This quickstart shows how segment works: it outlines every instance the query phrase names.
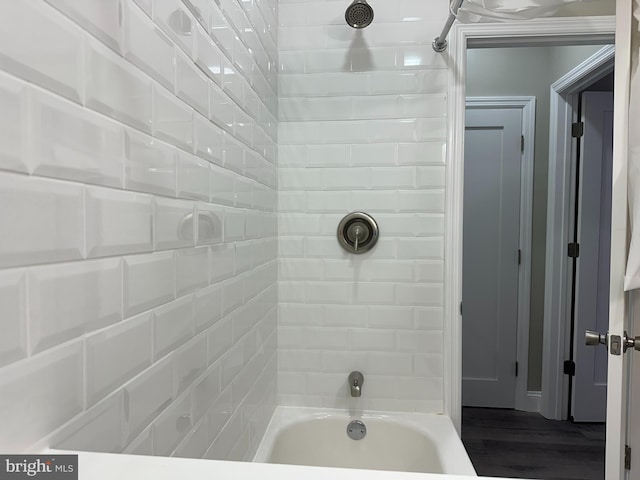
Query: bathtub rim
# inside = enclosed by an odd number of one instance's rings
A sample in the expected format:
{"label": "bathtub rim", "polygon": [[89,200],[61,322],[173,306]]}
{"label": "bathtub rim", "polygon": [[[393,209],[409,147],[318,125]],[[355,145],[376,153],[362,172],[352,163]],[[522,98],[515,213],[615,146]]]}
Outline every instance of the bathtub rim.
{"label": "bathtub rim", "polygon": [[[195,480],[210,480],[214,478],[232,478],[238,480],[254,480],[258,477],[262,480],[327,480],[327,477],[338,480],[443,480],[443,474],[436,474],[324,467],[315,467],[220,460],[151,456],[116,453],[91,452],[79,450],[63,450],[44,448],[36,453],[41,455],[74,454],[79,456],[78,480],[139,480],[141,473],[146,478],[157,480],[173,480],[186,477]],[[467,480],[468,476],[461,474],[447,474],[447,480]],[[505,480],[497,477],[481,477],[487,480]],[[511,480],[527,480],[523,478],[515,478]]]}
{"label": "bathtub rim", "polygon": [[[345,419],[345,429],[349,420],[359,419],[366,423],[367,420],[378,420],[392,422],[411,429],[427,437],[435,446],[443,468],[447,471],[446,475],[478,476],[475,470],[450,417],[445,414],[435,413],[401,412],[388,412],[369,410],[355,410],[324,408],[284,406],[278,406],[274,412],[252,460],[255,463],[268,463],[268,459],[273,450],[277,436],[286,429],[310,421],[325,418],[334,418]],[[428,425],[429,420],[436,425]],[[319,468],[332,468],[330,467],[315,467]]]}

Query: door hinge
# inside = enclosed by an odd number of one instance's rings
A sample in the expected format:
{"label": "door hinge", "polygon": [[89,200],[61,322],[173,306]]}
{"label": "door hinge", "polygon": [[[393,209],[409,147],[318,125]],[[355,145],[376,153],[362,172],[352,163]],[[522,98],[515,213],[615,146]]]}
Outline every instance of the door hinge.
{"label": "door hinge", "polygon": [[518,377],[519,371],[519,366],[518,362],[515,362],[515,376]]}
{"label": "door hinge", "polygon": [[518,265],[521,265],[522,261],[522,251],[520,248],[518,251]]}
{"label": "door hinge", "polygon": [[462,317],[463,311],[463,302],[460,302],[460,314]]}
{"label": "door hinge", "polygon": [[580,247],[579,243],[569,243],[568,246],[568,257],[573,258],[578,258],[579,256],[579,247]]}
{"label": "door hinge", "polygon": [[524,153],[525,149],[525,138],[523,134],[521,137],[521,153]]}
{"label": "door hinge", "polygon": [[579,138],[583,137],[584,133],[584,122],[577,122],[572,124],[572,137],[575,138]]}
{"label": "door hinge", "polygon": [[629,446],[625,445],[625,451],[624,462],[625,470],[631,470],[631,449]]}
{"label": "door hinge", "polygon": [[576,365],[574,361],[568,360],[569,361],[564,361],[563,367],[563,373],[567,375],[574,376],[575,376]]}

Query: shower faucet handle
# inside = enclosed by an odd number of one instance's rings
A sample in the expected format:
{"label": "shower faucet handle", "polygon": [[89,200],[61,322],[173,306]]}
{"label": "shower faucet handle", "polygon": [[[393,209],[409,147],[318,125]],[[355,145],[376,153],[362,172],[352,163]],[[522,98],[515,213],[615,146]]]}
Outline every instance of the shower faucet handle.
{"label": "shower faucet handle", "polygon": [[359,254],[369,251],[377,242],[379,235],[378,225],[372,217],[365,213],[361,212],[352,212],[343,218],[339,223],[337,233],[338,240],[341,246],[350,253]]}
{"label": "shower faucet handle", "polygon": [[361,228],[358,224],[355,229],[354,234],[355,239],[354,240],[354,251],[357,252],[358,248],[358,244],[360,240],[361,234]]}

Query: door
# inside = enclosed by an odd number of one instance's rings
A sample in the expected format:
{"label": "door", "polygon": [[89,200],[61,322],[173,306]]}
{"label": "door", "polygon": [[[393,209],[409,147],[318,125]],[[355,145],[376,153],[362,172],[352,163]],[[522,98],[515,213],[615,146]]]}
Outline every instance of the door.
{"label": "door", "polygon": [[579,247],[576,269],[575,302],[575,328],[574,349],[575,375],[572,380],[571,412],[575,422],[604,422],[606,417],[607,373],[607,349],[595,349],[585,345],[584,333],[587,329],[603,332],[608,330],[609,318],[611,223],[611,203],[613,148],[613,94],[606,92],[584,92],[581,96],[581,120],[584,126],[583,136],[580,140],[580,155],[577,236]]}
{"label": "door", "polygon": [[462,406],[515,408],[518,303],[519,249],[520,227],[522,109],[517,108],[467,109],[465,135],[463,220],[462,331]]}
{"label": "door", "polygon": [[[615,65],[613,177],[612,199],[609,328],[609,338],[622,337],[625,330],[634,331],[636,335],[640,335],[640,315],[629,315],[628,301],[637,296],[636,292],[624,293],[624,281],[626,267],[628,239],[630,233],[627,182],[629,177],[628,172],[637,162],[638,152],[633,153],[634,160],[630,160],[629,138],[636,144],[640,133],[637,122],[640,90],[639,78],[631,83],[632,32],[638,27],[633,25],[633,11],[632,0],[616,0],[616,56]],[[640,451],[640,397],[640,368],[628,369],[629,361],[633,360],[635,368],[640,362],[640,352],[630,351],[625,354],[610,353],[608,357],[607,385],[606,480],[640,479],[640,461],[634,460],[632,451],[630,470],[625,470],[625,446],[629,445],[633,451]],[[630,90],[634,91],[633,102],[630,102]],[[630,131],[630,117],[634,122],[634,128]],[[633,394],[629,400],[629,391]],[[630,115],[630,104],[633,111]]]}

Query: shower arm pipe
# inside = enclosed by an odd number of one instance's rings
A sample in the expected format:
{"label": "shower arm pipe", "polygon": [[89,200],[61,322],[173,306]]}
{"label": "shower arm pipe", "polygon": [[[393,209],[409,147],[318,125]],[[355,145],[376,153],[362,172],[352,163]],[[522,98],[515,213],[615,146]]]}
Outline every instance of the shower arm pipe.
{"label": "shower arm pipe", "polygon": [[447,49],[448,43],[446,39],[456,19],[458,11],[462,4],[464,0],[454,0],[450,5],[450,14],[440,35],[433,40],[432,46],[434,50],[439,53],[443,52]]}

